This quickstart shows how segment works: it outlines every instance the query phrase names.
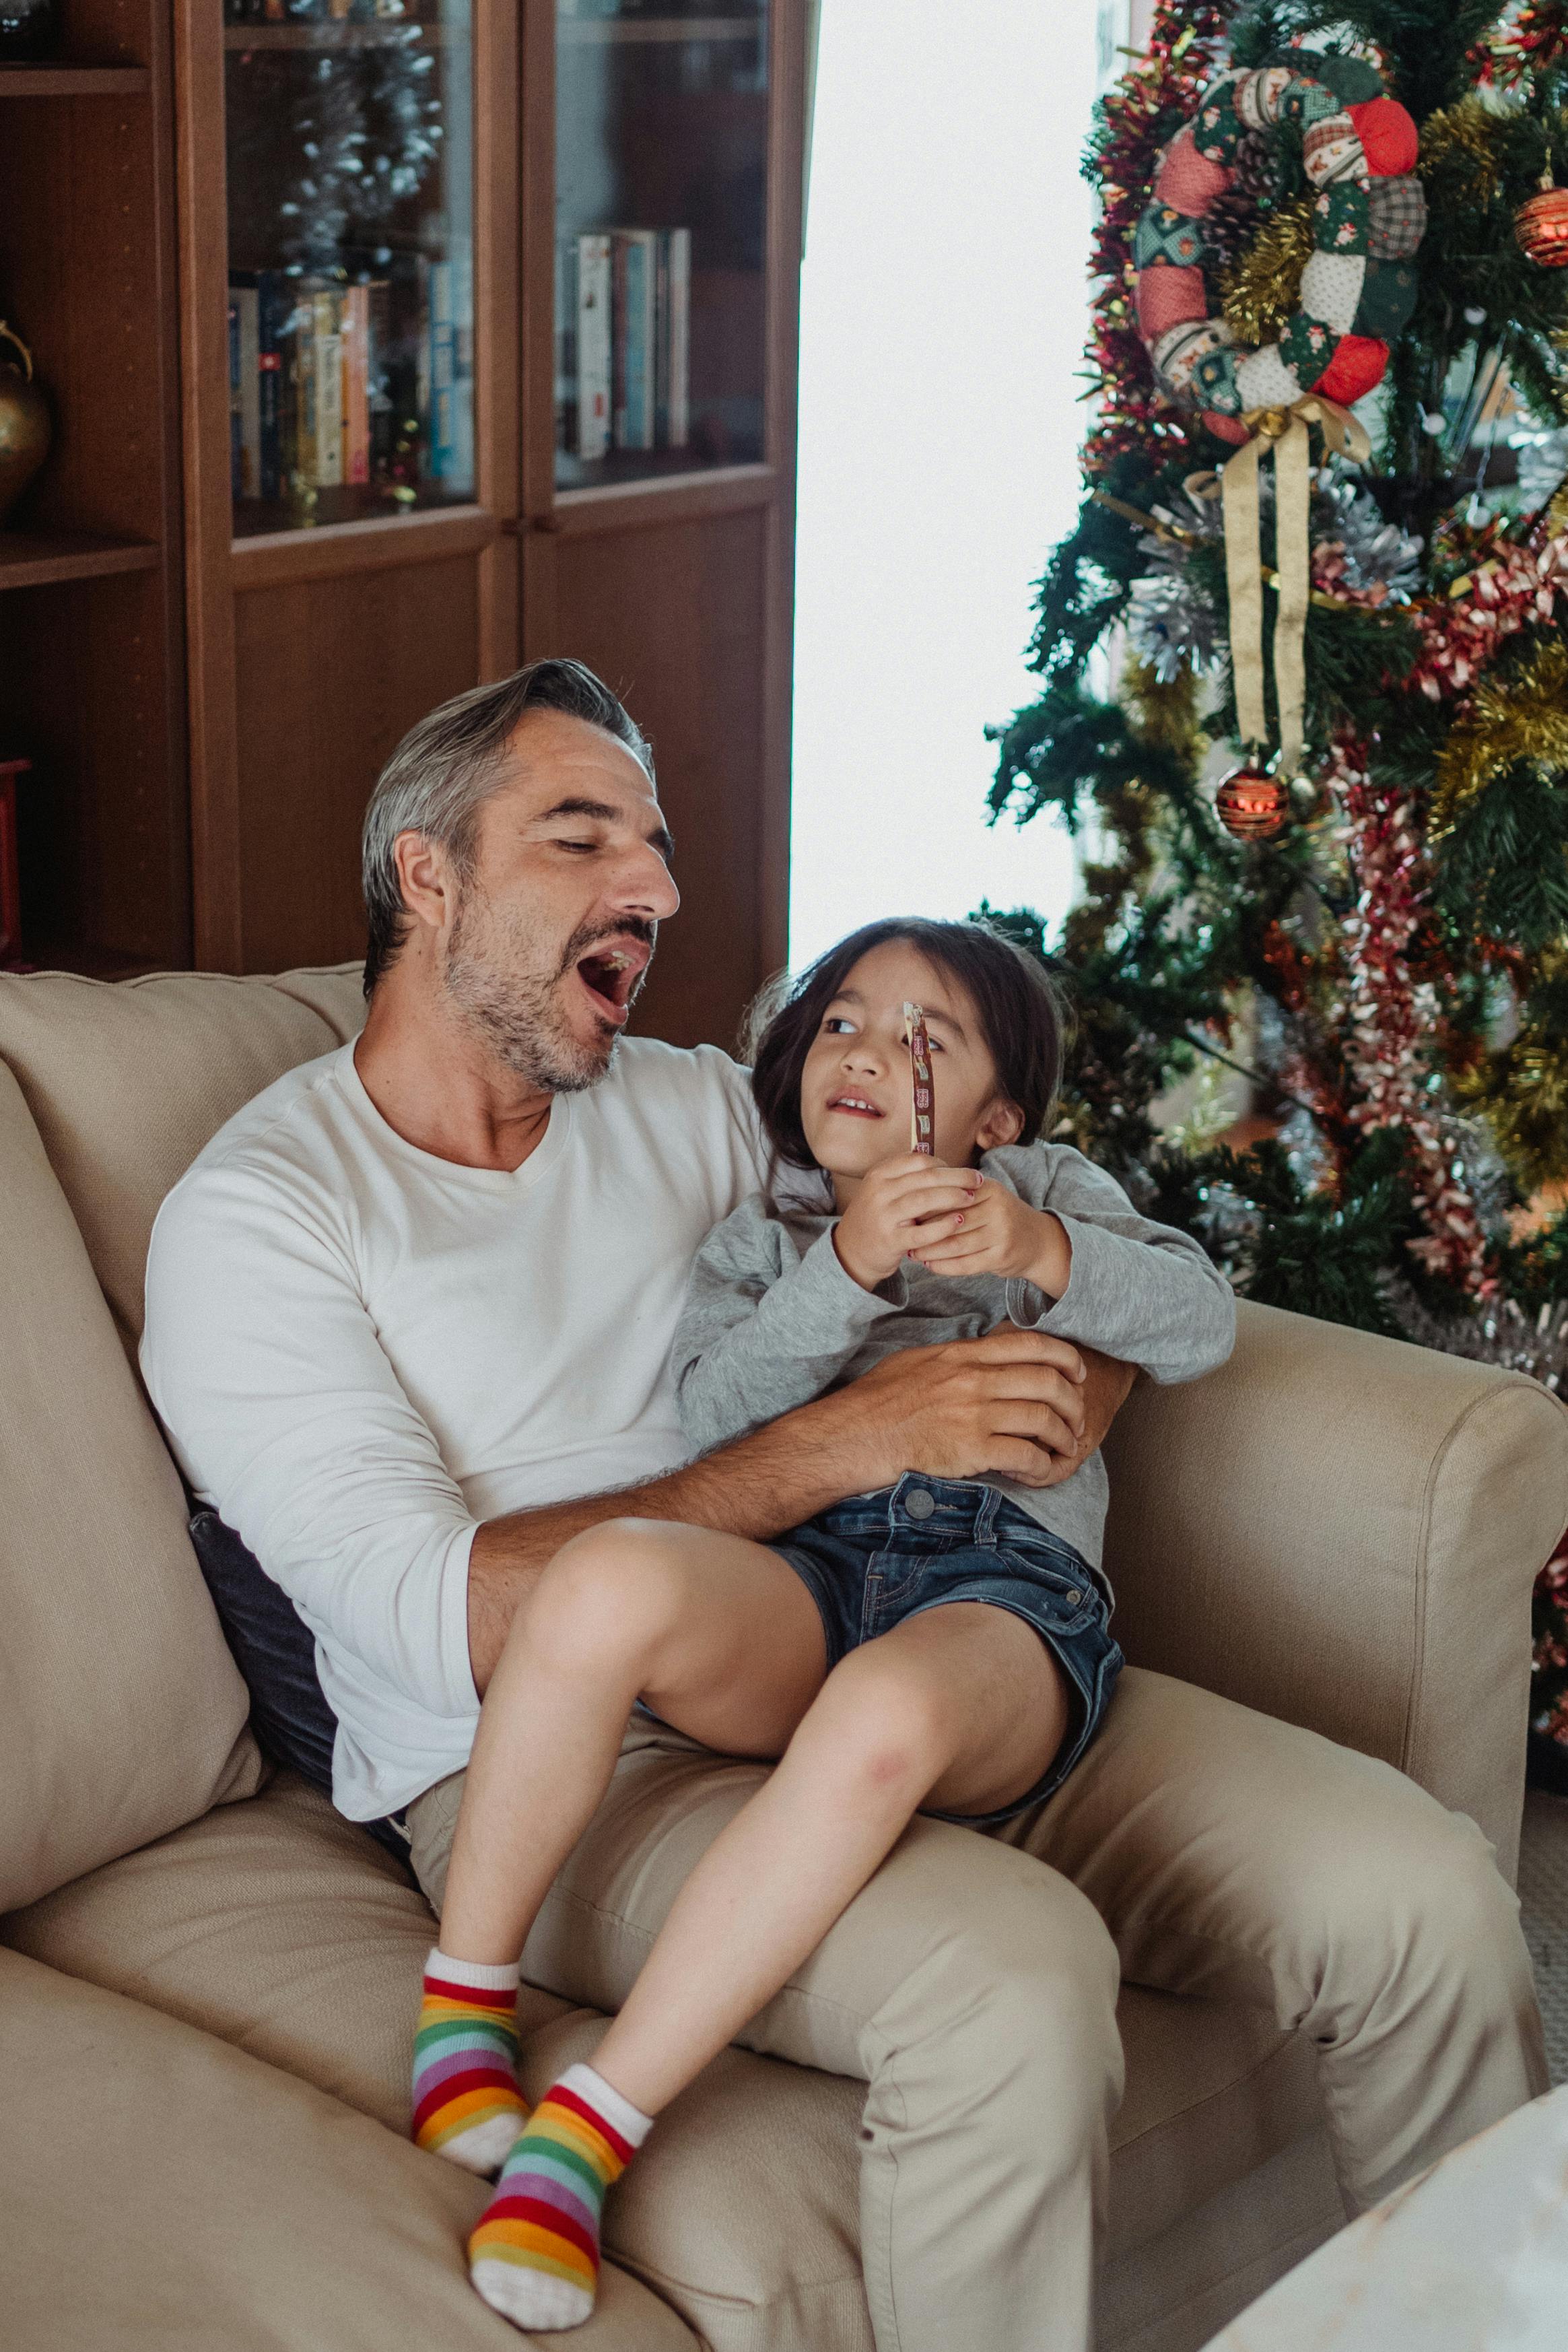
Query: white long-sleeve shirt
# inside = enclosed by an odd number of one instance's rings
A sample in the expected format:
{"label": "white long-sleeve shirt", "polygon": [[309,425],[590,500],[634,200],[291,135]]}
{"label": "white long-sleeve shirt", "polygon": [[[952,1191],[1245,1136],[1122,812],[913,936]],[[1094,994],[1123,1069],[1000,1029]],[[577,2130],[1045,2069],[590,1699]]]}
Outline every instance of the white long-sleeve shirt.
{"label": "white long-sleeve shirt", "polygon": [[398,1808],[467,1761],[479,1710],[466,1646],[466,1564],[476,1525],[502,1514],[648,1480],[690,1459],[667,1360],[691,1262],[705,1235],[763,1180],[763,1156],[746,1074],[719,1051],[625,1039],[602,1083],[555,1101],[544,1139],[513,1173],[452,1164],[403,1141],[373,1108],[347,1046],[287,1074],[227,1123],[162,1203],[151,1242],[141,1370],[191,1486],[231,1525],[293,1601],[312,1634],[324,1696],[338,1717],[334,1801],[348,1817],[371,1820]]}

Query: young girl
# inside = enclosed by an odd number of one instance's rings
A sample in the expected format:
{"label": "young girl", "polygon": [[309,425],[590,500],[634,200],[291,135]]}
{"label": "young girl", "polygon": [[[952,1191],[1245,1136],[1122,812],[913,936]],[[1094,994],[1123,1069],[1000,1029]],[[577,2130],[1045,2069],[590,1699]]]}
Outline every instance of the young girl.
{"label": "young girl", "polygon": [[[656,1520],[606,1521],[562,1548],[520,1610],[486,1698],[465,1785],[415,2050],[413,2130],[420,2143],[501,2180],[468,2245],[474,2284],[494,2308],[535,2330],[576,2326],[593,2308],[602,2200],[663,2109],[784,1985],[881,1863],[918,1809],[986,1829],[1051,1796],[1095,1735],[1121,1666],[1099,1562],[1107,1488],[1098,1454],[1051,1486],[1050,1455],[1022,1436],[984,1480],[904,1474],[893,1487],[852,1497],[769,1545]],[[1227,1358],[1235,1330],[1231,1293],[1196,1243],[1138,1216],[1118,1185],[1071,1149],[1040,1142],[1061,1067],[1058,1021],[1046,976],[1009,943],[976,926],[896,919],[859,930],[806,972],[760,1038],[752,1087],[776,1162],[772,1198],[751,1198],[713,1232],[698,1256],[671,1360],[694,1448],[716,1446],[868,1370],[893,1350],[978,1336],[1004,1321],[1092,1345],[1166,1381],[1192,1379]],[[634,1706],[723,1754],[780,1761],[695,1865],[592,2066],[574,2065],[528,2116],[516,2082],[515,1998],[523,1943],[548,1888],[600,1803]],[[925,1007],[935,1081],[935,1157],[912,1154],[906,999]]]}

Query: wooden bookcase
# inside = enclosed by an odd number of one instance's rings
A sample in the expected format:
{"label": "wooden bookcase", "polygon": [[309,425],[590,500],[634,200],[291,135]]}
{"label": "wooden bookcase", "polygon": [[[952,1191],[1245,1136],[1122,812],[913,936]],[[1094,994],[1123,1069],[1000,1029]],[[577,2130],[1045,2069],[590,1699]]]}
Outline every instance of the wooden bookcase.
{"label": "wooden bookcase", "polygon": [[[546,653],[577,654],[618,688],[652,739],[678,849],[684,910],[666,931],[637,1025],[680,1042],[731,1041],[741,1007],[785,950],[796,359],[808,0],[770,0],[751,98],[726,103],[716,138],[753,140],[758,246],[752,279],[711,278],[760,383],[759,430],[749,446],[558,464],[558,74],[580,70],[583,45],[632,44],[604,58],[608,131],[629,156],[619,202],[666,178],[683,153],[682,78],[670,62],[759,4],[632,0],[474,0],[456,34],[472,63],[473,473],[442,501],[286,528],[284,510],[235,505],[231,495],[229,249],[246,235],[244,192],[230,188],[225,79],[267,44],[341,47],[379,38],[374,25],[234,26],[214,0],[72,0],[70,58],[0,74],[0,310],[31,342],[59,420],[56,452],[0,541],[0,758],[21,754],[25,953],[94,972],[183,964],[243,972],[352,956],[362,944],[356,839],[370,783],[404,728],[443,698]],[[730,366],[708,321],[709,369]],[[321,515],[357,504],[322,497]]]}

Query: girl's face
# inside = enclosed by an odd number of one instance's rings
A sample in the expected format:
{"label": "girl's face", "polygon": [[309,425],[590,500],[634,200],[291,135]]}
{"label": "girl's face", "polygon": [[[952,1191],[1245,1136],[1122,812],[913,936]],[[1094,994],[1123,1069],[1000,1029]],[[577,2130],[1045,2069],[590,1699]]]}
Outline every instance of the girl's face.
{"label": "girl's face", "polygon": [[936,1157],[952,1166],[970,1165],[985,1150],[1014,1139],[1022,1127],[1021,1112],[999,1092],[997,1071],[969,995],[906,941],[894,940],[871,950],[854,964],[829,1006],[807,1054],[801,1076],[801,1125],[817,1163],[851,1190],[874,1166],[910,1152],[913,1076],[903,1006],[906,1000],[920,1003],[925,1012],[932,1052]]}

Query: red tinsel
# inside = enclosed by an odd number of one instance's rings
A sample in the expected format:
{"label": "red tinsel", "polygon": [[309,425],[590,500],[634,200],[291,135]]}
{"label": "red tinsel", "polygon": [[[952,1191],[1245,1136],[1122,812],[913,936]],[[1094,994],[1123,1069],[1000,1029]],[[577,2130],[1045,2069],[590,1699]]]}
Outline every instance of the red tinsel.
{"label": "red tinsel", "polygon": [[1472,566],[1450,584],[1448,598],[1416,605],[1414,614],[1424,648],[1408,681],[1433,700],[1465,696],[1493,661],[1501,640],[1535,622],[1550,622],[1568,569],[1568,538],[1550,535],[1537,543],[1505,539],[1496,520],[1477,534]]}
{"label": "red tinsel", "polygon": [[1344,846],[1358,900],[1343,925],[1340,953],[1346,977],[1344,1055],[1357,1087],[1349,1118],[1364,1130],[1396,1125],[1410,1138],[1414,1189],[1427,1234],[1407,1245],[1423,1265],[1479,1299],[1493,1295],[1497,1284],[1487,1273],[1485,1242],[1475,1205],[1464,1184],[1437,1107],[1427,1045],[1437,1026],[1439,1009],[1434,987],[1413,978],[1408,959],[1424,925],[1425,856],[1407,793],[1370,778],[1364,748],[1343,739],[1336,743],[1327,781],[1343,812]]}
{"label": "red tinsel", "polygon": [[1146,449],[1151,435],[1180,446],[1188,437],[1179,418],[1159,394],[1134,319],[1131,298],[1133,233],[1148,202],[1159,151],[1194,108],[1198,95],[1214,76],[1228,9],[1184,0],[1157,0],[1145,52],[1102,101],[1103,127],[1095,149],[1101,207],[1092,249],[1091,274],[1102,281],[1091,303],[1092,323],[1087,355],[1092,391],[1101,398],[1100,415],[1085,446],[1084,465],[1091,477],[1103,471],[1117,455]]}

